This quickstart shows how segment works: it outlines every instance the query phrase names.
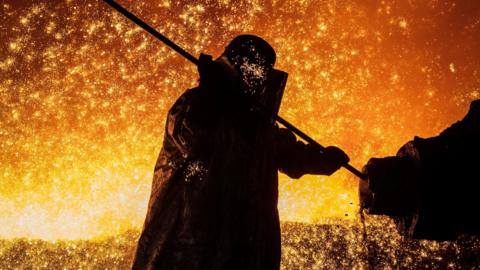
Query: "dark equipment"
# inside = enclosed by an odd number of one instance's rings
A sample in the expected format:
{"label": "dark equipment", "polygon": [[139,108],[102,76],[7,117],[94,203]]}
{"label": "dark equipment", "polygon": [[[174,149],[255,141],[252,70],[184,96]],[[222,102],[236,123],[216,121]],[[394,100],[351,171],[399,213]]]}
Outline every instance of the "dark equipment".
{"label": "dark equipment", "polygon": [[[288,74],[282,71],[274,69],[271,80],[267,83],[267,87],[271,89],[276,89],[276,91],[265,91],[266,93],[261,99],[261,104],[253,104],[252,107],[263,115],[270,118],[272,122],[278,122],[307,142],[317,147],[321,152],[325,148],[306,134],[277,114],[280,106],[281,97],[286,84],[287,76]],[[199,60],[153,28],[133,14],[114,1],[112,0],[102,0],[139,26],[177,52],[188,60],[196,65],[199,65]],[[349,164],[345,164],[343,167],[361,179],[367,178],[364,174]],[[274,106],[266,109],[262,104],[273,104],[265,101],[275,99]]]}
{"label": "dark equipment", "polygon": [[455,240],[459,234],[480,235],[480,219],[478,219],[480,183],[478,168],[480,164],[480,100],[472,102],[467,115],[461,120],[442,132],[439,136],[425,139],[417,137],[403,146],[394,157],[378,158],[372,158],[364,168],[363,172],[368,175],[368,180],[360,182],[360,199],[362,208],[369,214],[378,215],[386,215],[394,218],[399,232],[406,237],[418,239],[445,240]]}

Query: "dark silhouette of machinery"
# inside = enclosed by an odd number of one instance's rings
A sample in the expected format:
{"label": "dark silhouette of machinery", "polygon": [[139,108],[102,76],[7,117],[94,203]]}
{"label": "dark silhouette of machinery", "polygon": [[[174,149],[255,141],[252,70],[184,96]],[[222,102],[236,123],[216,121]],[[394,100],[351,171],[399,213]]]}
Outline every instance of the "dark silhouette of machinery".
{"label": "dark silhouette of machinery", "polygon": [[364,173],[368,175],[368,180],[360,182],[360,198],[362,207],[370,214],[377,215],[385,215],[393,217],[401,234],[411,238],[441,240],[453,240],[460,234],[480,235],[480,221],[478,217],[480,184],[480,179],[478,171],[480,166],[480,99],[472,102],[468,113],[464,118],[442,132],[438,136],[426,139],[417,137],[400,148],[396,156],[383,158],[372,158],[364,168]]}

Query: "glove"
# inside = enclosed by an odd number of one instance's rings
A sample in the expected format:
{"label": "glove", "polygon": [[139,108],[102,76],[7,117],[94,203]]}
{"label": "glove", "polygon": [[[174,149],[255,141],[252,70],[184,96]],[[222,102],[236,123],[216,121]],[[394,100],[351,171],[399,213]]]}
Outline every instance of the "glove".
{"label": "glove", "polygon": [[339,169],[344,165],[348,164],[349,160],[350,160],[346,153],[344,151],[337,147],[333,146],[327,146],[323,151],[322,157],[323,169],[323,174],[327,175],[331,175]]}

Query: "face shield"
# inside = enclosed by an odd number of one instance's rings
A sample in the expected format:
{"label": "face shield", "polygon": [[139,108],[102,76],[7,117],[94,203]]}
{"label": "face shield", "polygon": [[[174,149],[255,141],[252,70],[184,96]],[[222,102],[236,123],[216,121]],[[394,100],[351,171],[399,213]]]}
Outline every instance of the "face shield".
{"label": "face shield", "polygon": [[256,51],[254,47],[252,47],[252,54],[248,56],[241,56],[239,55],[234,58],[232,63],[236,68],[239,73],[244,84],[247,86],[245,90],[246,94],[253,96],[257,96],[262,94],[265,90],[265,83],[271,70],[271,67],[267,65],[266,59]]}
{"label": "face shield", "polygon": [[264,40],[258,37],[250,35],[242,35],[235,38],[227,47],[224,54],[235,69],[239,74],[245,86],[244,92],[251,96],[257,96],[262,95],[265,91],[266,83],[271,72],[275,61],[275,53],[272,47]]}
{"label": "face shield", "polygon": [[[263,107],[265,113],[273,116],[277,114],[279,110],[281,101],[288,77],[287,73],[273,68],[276,58],[273,48],[264,40],[258,37],[250,35],[242,35],[235,38],[226,48],[224,52],[218,61],[234,70],[238,80],[243,82],[244,86],[242,89],[247,95],[255,98]],[[271,124],[275,122],[272,117]]]}

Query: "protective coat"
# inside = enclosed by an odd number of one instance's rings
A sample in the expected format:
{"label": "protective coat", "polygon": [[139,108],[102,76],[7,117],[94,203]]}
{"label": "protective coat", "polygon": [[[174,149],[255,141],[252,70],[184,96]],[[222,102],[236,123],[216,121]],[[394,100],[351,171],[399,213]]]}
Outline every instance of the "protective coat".
{"label": "protective coat", "polygon": [[278,186],[278,169],[295,179],[304,174],[331,174],[334,170],[318,149],[298,141],[292,133],[271,124],[249,109],[242,101],[241,97],[227,91],[221,93],[203,88],[195,88],[186,91],[169,110],[162,150],[156,164],[147,215],[134,260],[133,269],[210,269],[280,269],[281,246],[279,220],[277,208]]}

